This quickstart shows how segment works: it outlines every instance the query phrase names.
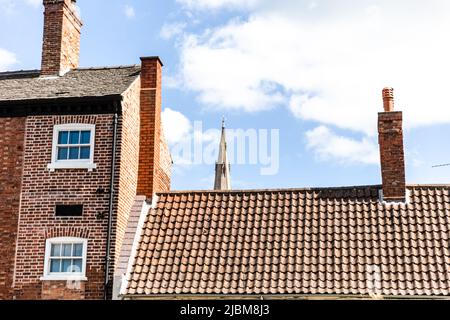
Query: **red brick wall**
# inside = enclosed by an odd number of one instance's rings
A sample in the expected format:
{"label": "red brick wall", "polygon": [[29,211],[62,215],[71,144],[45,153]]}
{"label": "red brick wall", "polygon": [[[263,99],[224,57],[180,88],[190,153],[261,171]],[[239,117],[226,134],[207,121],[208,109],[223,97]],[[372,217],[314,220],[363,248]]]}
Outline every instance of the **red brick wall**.
{"label": "red brick wall", "polygon": [[[26,136],[21,205],[15,273],[14,295],[16,299],[42,298],[49,297],[48,294],[43,295],[43,291],[47,290],[53,283],[43,283],[39,280],[44,271],[44,264],[45,240],[54,236],[82,236],[88,238],[87,273],[88,282],[84,283],[83,294],[87,299],[99,299],[103,298],[104,267],[106,244],[107,216],[109,199],[109,193],[100,194],[96,193],[97,188],[109,189],[110,177],[113,115],[96,115],[94,116],[38,116],[28,117],[26,123]],[[98,168],[91,172],[84,169],[57,170],[51,173],[46,167],[51,160],[53,126],[62,123],[88,123],[96,125],[94,161]],[[83,216],[67,218],[55,217],[54,210],[56,204],[84,204]],[[102,219],[97,216],[101,213],[106,214]]]}
{"label": "red brick wall", "polygon": [[68,283],[65,281],[44,281],[42,287],[42,293],[41,298],[45,300],[80,300],[85,299],[85,282],[80,282]]}
{"label": "red brick wall", "polygon": [[402,112],[384,112],[379,114],[378,126],[382,177],[383,189],[383,199],[390,201],[404,201],[406,192],[405,173],[404,147],[403,142],[402,117]]}
{"label": "red brick wall", "polygon": [[159,166],[156,167],[156,171],[155,184],[157,186],[156,192],[165,191],[170,191],[171,176],[171,172],[173,163],[169,147],[165,139],[163,132],[163,127],[161,123],[160,149],[160,153]]}
{"label": "red brick wall", "polygon": [[124,99],[122,103],[124,112],[123,113],[121,129],[120,148],[121,159],[118,170],[119,174],[118,185],[118,201],[117,222],[115,230],[115,242],[114,251],[115,261],[114,265],[117,265],[122,244],[130,212],[134,202],[136,192],[138,176],[139,156],[139,139],[140,129],[139,125],[140,119],[140,106],[139,104],[140,80],[134,82],[132,86],[123,94]]}
{"label": "red brick wall", "polygon": [[20,204],[20,198],[22,174],[24,144],[25,124],[25,118],[0,118],[0,159],[1,163],[0,180],[0,282],[0,300],[12,298],[13,269],[16,243],[18,216]]}
{"label": "red brick wall", "polygon": [[151,57],[149,58],[142,58],[140,105],[141,106],[140,117],[141,118],[140,127],[141,134],[140,139],[139,166],[139,177],[137,189],[137,194],[146,196],[150,199],[155,192],[170,191],[170,168],[167,170],[167,164],[171,162],[165,147],[161,143],[165,144],[162,134],[161,117],[161,94],[162,64],[158,57]]}
{"label": "red brick wall", "polygon": [[44,14],[44,24],[41,75],[52,75],[57,74],[61,71],[77,68],[79,63],[80,35],[82,23],[70,0],[44,0],[45,11]]}

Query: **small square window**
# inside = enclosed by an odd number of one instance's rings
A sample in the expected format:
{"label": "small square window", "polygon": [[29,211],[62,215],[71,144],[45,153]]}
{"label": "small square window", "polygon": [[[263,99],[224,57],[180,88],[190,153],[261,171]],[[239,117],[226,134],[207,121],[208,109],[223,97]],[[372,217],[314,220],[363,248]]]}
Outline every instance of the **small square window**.
{"label": "small square window", "polygon": [[54,238],[52,239],[48,239],[46,245],[46,255],[44,267],[44,275],[41,280],[62,280],[78,278],[79,279],[85,280],[86,259],[87,239],[71,238]]}
{"label": "small square window", "polygon": [[54,128],[54,133],[52,157],[52,161],[47,167],[52,170],[57,169],[86,168],[90,170],[97,168],[93,161],[94,144],[95,130],[95,126],[88,124],[66,124],[62,125],[56,125]]}
{"label": "small square window", "polygon": [[57,161],[72,160],[86,160],[90,159],[90,147],[91,143],[90,136],[91,138],[90,131],[59,131],[58,141],[58,145],[56,147],[58,151]]}

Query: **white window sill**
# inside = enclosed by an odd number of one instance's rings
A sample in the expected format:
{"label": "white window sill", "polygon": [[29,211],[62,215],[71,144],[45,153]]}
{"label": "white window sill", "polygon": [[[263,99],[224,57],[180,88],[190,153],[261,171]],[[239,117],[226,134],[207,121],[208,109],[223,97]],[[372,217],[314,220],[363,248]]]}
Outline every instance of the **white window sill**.
{"label": "white window sill", "polygon": [[88,280],[87,277],[79,275],[47,275],[40,278],[41,281],[86,281]]}
{"label": "white window sill", "polygon": [[47,168],[52,172],[59,169],[87,169],[88,171],[92,171],[98,167],[95,163],[85,162],[55,162],[57,163],[52,163],[48,164]]}

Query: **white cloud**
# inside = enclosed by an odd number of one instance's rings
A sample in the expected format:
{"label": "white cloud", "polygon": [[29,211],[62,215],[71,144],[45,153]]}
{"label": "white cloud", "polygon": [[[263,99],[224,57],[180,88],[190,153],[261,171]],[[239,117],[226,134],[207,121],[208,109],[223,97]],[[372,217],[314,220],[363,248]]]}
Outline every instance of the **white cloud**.
{"label": "white cloud", "polygon": [[176,0],[177,2],[182,4],[192,9],[201,9],[199,10],[208,9],[231,8],[251,8],[262,2],[261,0]]}
{"label": "white cloud", "polygon": [[[0,0],[0,14],[11,15],[15,13],[16,11],[16,6],[19,2],[12,0]],[[43,2],[41,1],[43,0],[21,0],[22,2],[35,8],[37,8],[41,6]]]}
{"label": "white cloud", "polygon": [[181,113],[177,111],[173,110],[169,108],[165,108],[162,114],[162,119],[165,137],[168,143],[172,145],[182,141],[184,139],[191,134],[192,126],[190,120]]}
{"label": "white cloud", "polygon": [[4,49],[0,48],[0,71],[5,71],[16,63],[18,62],[18,61],[14,53],[12,53]]}
{"label": "white cloud", "polygon": [[41,0],[25,0],[27,4],[28,4],[34,7],[38,7],[42,5],[43,1]]}
{"label": "white cloud", "polygon": [[379,156],[377,144],[368,138],[364,138],[360,141],[346,137],[337,135],[325,126],[320,126],[310,131],[306,132],[307,148],[312,149],[319,159],[326,161],[331,159],[336,160],[343,164],[353,163],[370,164],[379,164]]}
{"label": "white cloud", "polygon": [[124,13],[127,18],[130,19],[134,18],[136,14],[134,7],[130,5],[125,5],[124,9]]}
{"label": "white cloud", "polygon": [[[181,63],[182,61],[181,77],[187,88],[198,92],[200,100],[206,105],[213,107],[235,109],[243,109],[249,112],[269,109],[286,101],[281,93],[277,92],[276,83],[263,75],[265,69],[261,69],[260,59],[250,54],[227,47],[226,39],[221,39],[221,34],[208,35],[204,37],[192,36],[186,37],[182,50]],[[230,30],[225,32],[235,32]]]}
{"label": "white cloud", "polygon": [[175,36],[180,35],[183,31],[186,26],[186,24],[185,23],[175,22],[176,23],[172,23],[164,24],[162,28],[161,29],[160,34],[161,38],[168,40]]}
{"label": "white cloud", "polygon": [[[439,123],[450,123],[450,100],[447,95],[448,77],[450,73],[450,43],[447,39],[450,28],[450,2],[445,0],[422,1],[418,0],[367,0],[357,1],[343,0],[338,2],[330,0],[316,1],[297,0],[275,1],[263,0],[251,2],[253,7],[248,19],[234,20],[203,33],[186,35],[181,46],[181,66],[179,76],[185,87],[198,93],[199,100],[210,107],[256,111],[285,106],[298,118],[374,136],[376,132],[376,114],[382,109],[381,90],[384,86],[393,86],[396,90],[396,107],[405,111],[405,126],[409,128]],[[239,1],[180,1],[184,4],[201,8],[231,6]]]}
{"label": "white cloud", "polygon": [[0,14],[9,15],[13,14],[15,10],[15,3],[11,0],[0,0]]}

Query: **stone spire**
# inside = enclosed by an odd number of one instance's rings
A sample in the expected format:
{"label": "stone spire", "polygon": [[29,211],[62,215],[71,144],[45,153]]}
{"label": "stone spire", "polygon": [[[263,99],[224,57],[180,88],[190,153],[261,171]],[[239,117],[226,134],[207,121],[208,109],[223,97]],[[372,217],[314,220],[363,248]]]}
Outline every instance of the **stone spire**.
{"label": "stone spire", "polygon": [[227,149],[225,129],[225,120],[223,117],[222,122],[222,128],[221,139],[220,143],[218,161],[216,162],[215,173],[215,177],[214,190],[231,190],[230,166],[227,155]]}

